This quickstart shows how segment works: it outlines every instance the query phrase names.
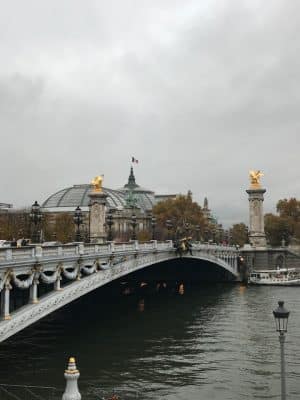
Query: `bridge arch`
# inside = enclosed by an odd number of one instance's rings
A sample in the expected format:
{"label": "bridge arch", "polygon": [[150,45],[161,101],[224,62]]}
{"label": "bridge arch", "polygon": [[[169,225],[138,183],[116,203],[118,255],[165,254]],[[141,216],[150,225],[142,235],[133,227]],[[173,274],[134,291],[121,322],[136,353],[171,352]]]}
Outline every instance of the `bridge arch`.
{"label": "bridge arch", "polygon": [[[137,245],[128,249],[123,248],[117,252],[115,247],[106,252],[93,252],[86,254],[77,251],[76,256],[56,257],[42,259],[41,254],[38,258],[18,261],[12,267],[12,262],[8,262],[9,267],[2,271],[0,283],[1,297],[1,307],[8,312],[0,323],[0,341],[4,340],[49,314],[88,293],[106,284],[129,274],[160,263],[179,259],[171,245],[164,243],[161,247],[150,245],[153,247],[139,249]],[[238,278],[237,267],[237,254],[232,249],[200,246],[193,248],[193,255],[184,255],[182,259],[202,260],[216,265],[231,274],[234,278]],[[22,288],[30,288],[31,303],[9,314],[9,292],[13,284],[18,285]],[[38,300],[37,295],[37,287],[39,280],[49,284],[54,284],[54,290]],[[72,282],[61,289],[60,285],[61,273]],[[25,281],[21,281],[18,277],[25,274],[29,277]]]}

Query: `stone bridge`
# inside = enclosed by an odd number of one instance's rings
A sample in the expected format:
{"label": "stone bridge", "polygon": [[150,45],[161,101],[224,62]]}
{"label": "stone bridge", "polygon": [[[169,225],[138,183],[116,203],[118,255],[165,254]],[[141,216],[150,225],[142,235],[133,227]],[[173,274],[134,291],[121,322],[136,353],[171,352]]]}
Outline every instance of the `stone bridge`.
{"label": "stone bridge", "polygon": [[[172,241],[162,242],[153,241],[145,243],[134,241],[129,243],[83,244],[44,247],[38,246],[0,249],[0,280],[1,302],[0,342],[20,331],[42,318],[67,304],[100,287],[121,277],[155,264],[179,258],[175,251]],[[182,255],[187,257],[205,261],[217,265],[235,280],[239,280],[238,263],[238,251],[233,247],[193,243],[193,255]],[[12,311],[12,298],[11,293],[13,288],[27,290],[28,296],[28,301],[20,307]],[[39,283],[47,287],[47,292],[38,297],[38,287]]]}

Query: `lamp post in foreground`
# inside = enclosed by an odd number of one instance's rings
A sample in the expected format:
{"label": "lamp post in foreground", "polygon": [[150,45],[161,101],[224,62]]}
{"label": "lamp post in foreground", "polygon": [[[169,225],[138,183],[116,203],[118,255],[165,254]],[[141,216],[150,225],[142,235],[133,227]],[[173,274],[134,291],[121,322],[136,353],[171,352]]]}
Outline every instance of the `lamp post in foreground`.
{"label": "lamp post in foreground", "polygon": [[286,400],[286,391],[285,370],[284,346],[285,338],[285,334],[287,331],[287,326],[289,314],[289,311],[286,310],[284,306],[284,302],[282,301],[278,301],[278,306],[273,312],[276,324],[276,331],[279,332],[280,351],[281,355],[281,400]]}

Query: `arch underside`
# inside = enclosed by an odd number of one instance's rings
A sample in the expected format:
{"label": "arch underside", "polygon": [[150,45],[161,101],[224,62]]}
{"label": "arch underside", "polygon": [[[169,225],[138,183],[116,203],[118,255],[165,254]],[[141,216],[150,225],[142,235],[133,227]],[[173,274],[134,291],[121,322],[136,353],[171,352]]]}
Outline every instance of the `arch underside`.
{"label": "arch underside", "polygon": [[236,272],[225,261],[209,256],[202,256],[200,257],[188,255],[180,258],[171,253],[152,253],[134,257],[107,269],[98,271],[88,276],[83,277],[81,280],[76,280],[65,286],[59,291],[52,291],[39,299],[39,304],[29,304],[22,307],[12,313],[10,320],[0,321],[0,342],[22,330],[60,308],[68,304],[90,292],[115,280],[140,270],[146,270],[147,268],[156,264],[165,264],[170,261],[179,262],[186,260],[189,263],[192,259],[196,269],[196,261],[198,260],[212,264],[225,271],[230,278],[235,281],[238,277]]}

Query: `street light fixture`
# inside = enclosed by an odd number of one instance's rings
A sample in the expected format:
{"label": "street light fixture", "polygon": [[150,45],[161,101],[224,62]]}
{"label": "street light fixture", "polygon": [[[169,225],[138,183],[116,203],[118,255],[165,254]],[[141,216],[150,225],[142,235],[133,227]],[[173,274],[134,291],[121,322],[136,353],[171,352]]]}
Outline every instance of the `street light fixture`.
{"label": "street light fixture", "polygon": [[201,228],[200,225],[196,225],[196,229],[195,227],[197,235],[197,240],[199,243],[200,239],[200,232]]}
{"label": "street light fixture", "polygon": [[167,220],[166,221],[166,227],[168,231],[168,240],[171,240],[171,232],[170,234],[172,227],[173,229],[173,224],[171,220],[169,219]]}
{"label": "street light fixture", "polygon": [[186,222],[185,224],[184,222],[184,226],[185,236],[188,236],[190,225],[190,224]]}
{"label": "street light fixture", "polygon": [[215,227],[214,227],[212,231],[212,239],[213,243],[216,243],[216,237],[217,231]]}
{"label": "street light fixture", "polygon": [[40,241],[40,236],[38,226],[42,219],[42,214],[40,210],[40,206],[37,201],[35,201],[31,208],[30,219],[34,226],[33,232],[32,235],[32,242],[35,243],[39,243]]}
{"label": "street light fixture", "polygon": [[109,211],[106,216],[106,223],[108,227],[108,232],[107,239],[108,241],[112,241],[113,239],[112,231],[113,221],[113,217],[112,210],[109,210]]}
{"label": "street light fixture", "polygon": [[246,243],[249,243],[249,232],[250,234],[248,226],[246,226],[245,229]]}
{"label": "street light fixture", "polygon": [[152,240],[155,240],[155,232],[156,222],[156,218],[157,217],[153,216],[151,218],[152,237]]}
{"label": "street light fixture", "polygon": [[280,351],[281,355],[281,400],[285,400],[286,398],[286,391],[285,370],[285,361],[284,350],[285,334],[287,331],[288,318],[290,313],[289,311],[285,309],[284,305],[284,301],[278,301],[278,307],[273,312],[276,324],[276,331],[279,332]]}
{"label": "street light fixture", "polygon": [[132,232],[132,240],[136,240],[137,239],[136,234],[137,218],[135,214],[132,214],[131,218]]}
{"label": "street light fixture", "polygon": [[209,230],[206,228],[204,231],[204,241],[207,242],[209,241]]}
{"label": "street light fixture", "polygon": [[80,226],[83,222],[82,215],[82,211],[80,207],[78,205],[77,208],[75,210],[73,218],[74,223],[76,226],[76,234],[75,239],[78,243],[79,242],[81,241]]}

